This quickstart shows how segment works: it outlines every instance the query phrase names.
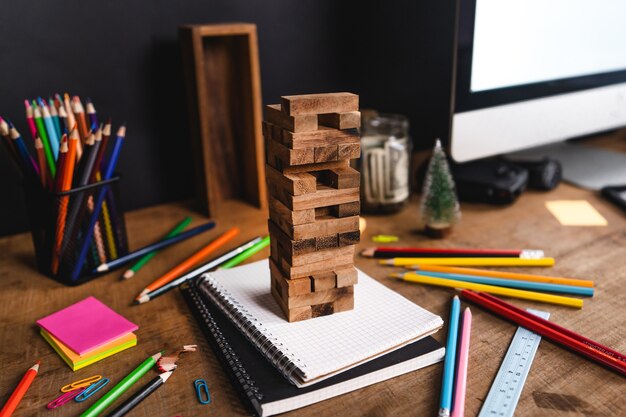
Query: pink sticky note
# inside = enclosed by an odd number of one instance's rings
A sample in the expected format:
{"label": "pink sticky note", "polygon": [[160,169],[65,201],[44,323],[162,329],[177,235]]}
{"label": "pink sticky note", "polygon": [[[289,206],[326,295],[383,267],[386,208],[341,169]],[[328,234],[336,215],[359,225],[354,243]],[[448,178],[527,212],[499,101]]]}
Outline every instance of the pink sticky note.
{"label": "pink sticky note", "polygon": [[82,355],[111,341],[138,329],[137,325],[129,321],[92,296],[85,299],[37,321],[36,323],[77,354]]}

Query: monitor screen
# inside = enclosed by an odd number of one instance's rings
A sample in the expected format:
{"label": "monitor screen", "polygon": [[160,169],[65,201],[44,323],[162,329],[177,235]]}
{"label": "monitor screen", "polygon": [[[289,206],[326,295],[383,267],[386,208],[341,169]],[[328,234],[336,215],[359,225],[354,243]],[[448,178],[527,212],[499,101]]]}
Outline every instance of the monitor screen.
{"label": "monitor screen", "polygon": [[598,1],[584,0],[476,0],[476,4],[470,90],[475,92],[614,71],[626,69],[626,0],[602,0]]}

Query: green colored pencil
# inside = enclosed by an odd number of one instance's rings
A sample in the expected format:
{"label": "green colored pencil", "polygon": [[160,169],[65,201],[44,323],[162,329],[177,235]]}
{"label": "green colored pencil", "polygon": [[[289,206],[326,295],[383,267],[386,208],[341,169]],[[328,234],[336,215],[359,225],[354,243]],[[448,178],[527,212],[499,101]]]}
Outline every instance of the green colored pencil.
{"label": "green colored pencil", "polygon": [[[124,272],[123,277],[125,279],[130,279],[146,264],[160,251],[156,250],[145,255],[130,268]],[[166,239],[177,235],[185,229],[189,225],[192,220],[191,216],[187,216],[173,229],[166,235],[164,239]]]}
{"label": "green colored pencil", "polygon": [[228,261],[221,265],[218,269],[228,269],[233,267],[239,264],[249,258],[256,253],[268,246],[270,242],[270,235],[264,237],[260,242]]}
{"label": "green colored pencil", "polygon": [[33,99],[34,118],[35,124],[41,140],[44,147],[44,152],[51,174],[52,178],[54,178],[56,174],[56,162],[52,153],[47,133],[42,117],[41,112],[37,106],[36,102]]}
{"label": "green colored pencil", "polygon": [[160,352],[147,359],[130,373],[102,397],[83,413],[79,417],[93,417],[97,416],[101,413],[145,374],[154,366],[162,355]]}

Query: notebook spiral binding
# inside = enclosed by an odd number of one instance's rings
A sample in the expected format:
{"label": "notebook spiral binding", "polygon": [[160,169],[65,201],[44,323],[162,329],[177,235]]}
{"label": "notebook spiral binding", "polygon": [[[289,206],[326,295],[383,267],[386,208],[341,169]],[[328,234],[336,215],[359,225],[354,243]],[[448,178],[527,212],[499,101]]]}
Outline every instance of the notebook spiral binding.
{"label": "notebook spiral binding", "polygon": [[217,354],[222,356],[226,364],[228,364],[228,369],[232,376],[239,384],[240,388],[251,401],[261,401],[263,396],[255,382],[250,376],[237,355],[233,350],[217,324],[210,313],[203,304],[198,293],[198,283],[196,280],[182,286],[181,289],[183,293],[195,306],[198,317],[204,323],[203,330],[207,329],[210,333],[208,340],[213,342],[212,344]]}
{"label": "notebook spiral binding", "polygon": [[222,288],[208,276],[203,276],[205,285],[198,285],[199,290],[203,292],[214,301],[237,326],[259,351],[265,355],[268,359],[283,375],[286,379],[291,380],[295,372],[304,377],[306,374],[306,366],[278,341],[272,335],[267,329],[260,326],[258,322],[241,304],[234,300],[228,292]]}

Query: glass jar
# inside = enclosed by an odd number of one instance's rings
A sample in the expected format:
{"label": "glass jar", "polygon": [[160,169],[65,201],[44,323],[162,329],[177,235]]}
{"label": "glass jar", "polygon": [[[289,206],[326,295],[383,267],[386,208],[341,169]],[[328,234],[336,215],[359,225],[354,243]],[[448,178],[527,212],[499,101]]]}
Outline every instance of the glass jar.
{"label": "glass jar", "polygon": [[391,213],[399,211],[406,203],[409,197],[409,165],[411,153],[411,141],[408,134],[409,126],[407,118],[401,115],[391,114],[376,114],[363,119],[361,134],[361,150],[362,154],[360,160],[361,184],[361,203],[363,212],[374,213]]}

